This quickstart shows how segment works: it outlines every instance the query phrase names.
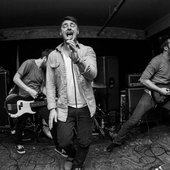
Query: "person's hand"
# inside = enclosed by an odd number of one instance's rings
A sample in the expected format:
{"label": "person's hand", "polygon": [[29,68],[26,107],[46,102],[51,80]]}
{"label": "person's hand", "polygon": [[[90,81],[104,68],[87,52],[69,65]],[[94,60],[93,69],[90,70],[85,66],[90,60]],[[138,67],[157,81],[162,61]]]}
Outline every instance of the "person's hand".
{"label": "person's hand", "polygon": [[57,117],[58,115],[56,109],[52,109],[51,111],[50,109],[49,120],[49,128],[52,129],[53,127],[53,121],[56,122],[57,122]]}
{"label": "person's hand", "polygon": [[68,46],[72,52],[77,52],[77,48],[75,43],[74,40],[67,40],[66,42]]}
{"label": "person's hand", "polygon": [[162,89],[161,87],[161,94],[166,95],[170,95],[170,89],[168,88],[163,87]]}
{"label": "person's hand", "polygon": [[74,63],[78,63],[80,59],[79,60],[78,54],[78,50],[74,41],[72,40],[67,40],[67,43],[68,47],[71,51],[70,55],[69,55],[71,59],[73,62]]}
{"label": "person's hand", "polygon": [[38,96],[38,92],[30,88],[28,91],[28,92],[32,98],[33,97],[35,100]]}

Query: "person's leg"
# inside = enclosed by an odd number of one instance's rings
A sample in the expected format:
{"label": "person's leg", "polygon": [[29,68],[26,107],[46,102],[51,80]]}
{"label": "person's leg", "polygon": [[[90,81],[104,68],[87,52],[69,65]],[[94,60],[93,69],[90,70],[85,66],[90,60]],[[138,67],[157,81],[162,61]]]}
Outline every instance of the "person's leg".
{"label": "person's leg", "polygon": [[170,110],[170,101],[167,102],[167,103],[162,106],[162,108],[164,108],[168,110]]}
{"label": "person's leg", "polygon": [[10,126],[11,134],[15,134],[16,132],[15,128],[16,130],[16,123],[17,119],[15,118],[13,118],[9,117]]}
{"label": "person's leg", "polygon": [[68,156],[64,164],[64,166],[65,170],[71,170],[72,166],[72,163],[75,156],[76,152],[73,141],[74,137],[75,121],[75,109],[70,107],[69,106],[68,112],[68,116],[66,122],[57,121],[58,127],[57,125],[58,129],[57,134],[58,132],[58,138],[59,146],[65,150]]}
{"label": "person's leg", "polygon": [[74,145],[73,142],[74,133],[75,123],[75,109],[70,107],[68,109],[68,116],[66,122],[63,122],[58,120],[57,125],[58,140],[59,144],[60,147],[65,149],[68,155],[68,157],[73,158],[74,158],[75,154],[75,149],[73,145]]}
{"label": "person's leg", "polygon": [[25,125],[26,127],[26,123],[28,116],[28,114],[25,114],[17,118],[16,124],[15,135],[15,142],[16,148],[18,153],[23,154],[25,153],[25,149],[24,148],[22,139],[22,135],[24,131]]}
{"label": "person's leg", "polygon": [[18,145],[22,145],[23,144],[22,139],[22,134],[26,125],[26,121],[28,117],[28,114],[25,114],[17,118],[16,125],[15,141],[15,144]]}
{"label": "person's leg", "polygon": [[144,114],[152,108],[153,108],[155,104],[154,103],[151,96],[147,93],[145,91],[141,98],[136,107],[132,115],[126,123],[125,121],[125,123],[119,131],[117,135],[113,141],[113,143],[107,147],[107,151],[111,152],[114,147],[119,146],[123,143],[123,141],[126,136],[126,135],[131,128],[138,123],[138,122]]}
{"label": "person's leg", "polygon": [[92,138],[92,132],[94,124],[94,120],[95,119],[91,118],[89,110],[87,106],[86,107],[78,109],[76,109],[76,119],[77,125],[76,123],[77,129],[77,151],[75,157],[73,161],[73,169],[78,168],[82,168],[84,164],[86,157],[88,153],[90,144],[91,144]]}

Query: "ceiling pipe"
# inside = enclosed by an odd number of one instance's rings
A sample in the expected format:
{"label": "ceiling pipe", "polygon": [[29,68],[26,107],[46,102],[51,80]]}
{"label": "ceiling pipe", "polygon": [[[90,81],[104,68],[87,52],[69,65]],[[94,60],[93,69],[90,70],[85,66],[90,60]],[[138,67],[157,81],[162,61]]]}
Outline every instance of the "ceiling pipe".
{"label": "ceiling pipe", "polygon": [[97,34],[97,36],[99,36],[106,26],[107,24],[108,26],[108,24],[116,13],[116,11],[117,13],[119,8],[120,10],[120,8],[123,4],[125,1],[126,0],[121,0],[114,8],[112,13],[109,18],[108,18],[103,26],[99,31]]}

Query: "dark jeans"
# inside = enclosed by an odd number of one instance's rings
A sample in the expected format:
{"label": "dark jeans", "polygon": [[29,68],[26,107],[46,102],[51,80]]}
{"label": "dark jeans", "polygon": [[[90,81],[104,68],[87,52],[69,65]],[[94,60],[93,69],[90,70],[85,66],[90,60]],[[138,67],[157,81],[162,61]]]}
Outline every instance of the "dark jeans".
{"label": "dark jeans", "polygon": [[[66,122],[64,122],[58,121],[58,140],[60,147],[64,148],[70,158],[73,158],[73,167],[81,167],[83,164],[86,158],[89,148],[90,144],[92,140],[93,121],[94,119],[90,117],[90,113],[88,108],[87,106],[83,108],[75,108],[69,107],[68,110],[68,116]],[[76,146],[75,148],[74,137],[75,131],[77,136],[76,141]]]}
{"label": "dark jeans", "polygon": [[[18,144],[23,144],[22,139],[22,134],[26,125],[26,122],[28,118],[30,115],[31,114],[27,113],[25,114],[24,114],[21,116],[17,118],[16,123],[16,127],[15,142],[16,146]],[[40,115],[46,122],[48,125],[49,116],[49,112],[47,108],[48,107],[39,107],[38,109],[34,109],[38,115],[36,115],[36,116]],[[56,146],[58,146],[57,135],[57,125],[58,124],[54,123],[53,129],[50,131],[53,138],[53,140]],[[40,122],[35,122],[38,123],[42,123]]]}
{"label": "dark jeans", "polygon": [[[140,119],[141,119],[144,114],[156,106],[156,105],[152,98],[148,93],[144,92],[134,111],[132,115],[127,122],[124,123],[122,127],[119,131],[117,136],[114,140],[114,142],[122,143],[128,132],[133,126],[137,124]],[[170,107],[170,102],[169,102],[162,106],[162,107],[168,109],[169,111]]]}

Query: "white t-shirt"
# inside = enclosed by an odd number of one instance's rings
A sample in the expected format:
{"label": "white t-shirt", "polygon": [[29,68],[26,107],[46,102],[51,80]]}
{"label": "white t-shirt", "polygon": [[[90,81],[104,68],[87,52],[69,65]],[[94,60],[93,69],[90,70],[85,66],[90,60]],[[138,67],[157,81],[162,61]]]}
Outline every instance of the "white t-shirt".
{"label": "white t-shirt", "polygon": [[76,108],[80,108],[85,106],[86,105],[87,105],[82,93],[81,92],[78,86],[77,80],[77,76],[76,78],[75,73],[73,69],[73,63],[67,52],[66,52],[63,50],[62,52],[65,64],[66,73],[67,85],[67,90],[68,100],[69,106]]}

